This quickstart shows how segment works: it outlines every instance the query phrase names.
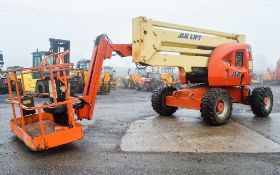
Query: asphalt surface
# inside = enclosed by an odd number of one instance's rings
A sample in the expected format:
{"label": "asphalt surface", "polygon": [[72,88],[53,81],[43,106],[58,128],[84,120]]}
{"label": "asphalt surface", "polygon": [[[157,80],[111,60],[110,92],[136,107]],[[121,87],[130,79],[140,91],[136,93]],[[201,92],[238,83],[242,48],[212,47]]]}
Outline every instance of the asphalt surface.
{"label": "asphalt surface", "polygon": [[[110,95],[98,96],[94,114],[94,119],[91,121],[83,121],[84,131],[84,139],[79,141],[52,149],[40,152],[33,152],[27,147],[15,136],[10,131],[9,120],[12,116],[10,105],[6,104],[5,100],[8,96],[2,94],[0,98],[0,174],[107,174],[197,174],[280,174],[280,153],[187,153],[177,152],[173,153],[169,152],[125,152],[120,149],[121,140],[132,122],[138,120],[157,115],[150,106],[150,99],[151,93],[141,92],[130,90],[119,89],[115,91],[112,91]],[[280,87],[272,87],[274,95],[274,107],[271,117],[265,118],[254,117],[249,108],[241,105],[234,105],[232,120],[241,124],[272,140],[277,143],[280,143],[280,120],[276,117],[280,117]],[[39,102],[43,102],[44,100],[38,98]],[[189,110],[182,110],[187,113]]]}

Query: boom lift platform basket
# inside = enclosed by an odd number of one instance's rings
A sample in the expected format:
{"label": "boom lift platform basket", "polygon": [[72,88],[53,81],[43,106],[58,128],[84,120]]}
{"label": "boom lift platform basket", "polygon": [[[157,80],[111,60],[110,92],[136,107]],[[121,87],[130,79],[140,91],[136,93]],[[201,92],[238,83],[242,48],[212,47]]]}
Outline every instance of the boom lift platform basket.
{"label": "boom lift platform basket", "polygon": [[[77,99],[69,96],[69,90],[67,80],[67,72],[73,67],[73,63],[64,63],[64,57],[70,52],[68,51],[52,54],[43,60],[43,65],[32,68],[23,68],[19,70],[10,70],[5,73],[8,79],[11,73],[15,76],[17,71],[20,71],[21,78],[25,73],[40,72],[41,74],[41,78],[44,79],[44,72],[49,71],[50,73],[50,83],[52,91],[50,93],[53,100],[53,103],[39,105],[37,106],[34,105],[34,100],[32,96],[27,96],[24,87],[24,79],[21,79],[23,90],[23,97],[20,96],[19,87],[16,80],[16,92],[14,97],[10,83],[8,80],[8,84],[10,99],[8,101],[12,107],[13,117],[10,121],[11,131],[15,134],[30,148],[35,151],[42,150],[79,140],[83,138],[83,133],[81,124],[75,121],[73,111],[73,103],[77,101]],[[68,109],[66,110],[68,120],[64,123],[58,122],[59,120],[56,115],[46,112],[46,109],[51,109],[55,106]],[[57,95],[57,90],[56,86],[58,83],[62,84],[63,89],[61,93],[65,94],[66,100],[60,101]],[[48,65],[48,58],[55,57],[56,61],[56,65]],[[16,104],[19,108],[20,116],[17,115],[16,110]]]}

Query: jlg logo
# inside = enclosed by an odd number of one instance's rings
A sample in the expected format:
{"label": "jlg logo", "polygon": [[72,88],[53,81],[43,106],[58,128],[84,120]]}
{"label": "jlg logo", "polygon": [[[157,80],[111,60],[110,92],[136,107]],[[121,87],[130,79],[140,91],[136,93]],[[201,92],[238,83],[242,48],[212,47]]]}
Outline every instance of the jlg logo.
{"label": "jlg logo", "polygon": [[241,73],[239,72],[233,72],[231,76],[232,77],[239,77]]}
{"label": "jlg logo", "polygon": [[201,40],[202,36],[200,35],[192,34],[184,33],[180,33],[178,37],[179,38],[187,39],[194,40]]}

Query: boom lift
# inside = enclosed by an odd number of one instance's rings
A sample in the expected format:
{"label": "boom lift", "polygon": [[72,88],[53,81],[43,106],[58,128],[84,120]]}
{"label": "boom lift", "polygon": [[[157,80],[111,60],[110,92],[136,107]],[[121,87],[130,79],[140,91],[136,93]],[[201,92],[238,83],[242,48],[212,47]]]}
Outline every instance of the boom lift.
{"label": "boom lift", "polygon": [[136,88],[137,90],[139,80],[144,76],[147,74],[146,68],[145,67],[141,69],[140,69],[136,67],[133,73],[130,68],[129,68],[126,76],[121,79],[123,86],[126,89],[134,89]]}
{"label": "boom lift", "polygon": [[158,68],[153,67],[149,70],[146,70],[142,77],[138,79],[136,88],[138,91],[142,90],[147,91],[151,91],[151,92],[159,86],[164,84],[163,83],[161,78],[161,75]]}
{"label": "boom lift", "polygon": [[[231,34],[209,30],[155,21],[143,17],[139,17],[133,20],[133,38],[132,45],[118,45],[110,44],[110,40],[104,35],[99,36],[96,41],[95,48],[91,64],[94,69],[89,72],[88,77],[83,96],[78,98],[82,101],[82,107],[76,109],[78,119],[91,119],[94,106],[97,83],[93,77],[100,75],[103,59],[112,57],[112,51],[116,51],[120,56],[129,56],[131,47],[132,61],[143,65],[156,66],[175,67],[179,67],[179,77],[182,84],[189,82],[199,84],[196,86],[179,90],[172,86],[162,87],[157,88],[153,93],[152,98],[152,106],[155,111],[161,115],[172,115],[179,108],[200,109],[203,118],[210,123],[216,125],[224,124],[230,119],[232,108],[232,103],[240,103],[251,106],[254,114],[260,116],[265,117],[269,115],[272,109],[273,103],[273,96],[269,87],[259,87],[254,89],[252,94],[247,86],[250,85],[252,77],[252,54],[250,45],[244,44],[246,36],[237,34]],[[181,30],[179,32],[173,30]]]}
{"label": "boom lift", "polygon": [[160,67],[162,68],[157,67],[156,72],[153,68],[151,72],[146,72],[146,75],[140,78],[137,83],[137,90],[141,90],[142,89],[146,91],[152,91],[156,89],[157,87],[162,86],[167,86],[172,85],[176,87],[177,84],[175,78],[173,78],[173,69],[175,68],[169,67]]}
{"label": "boom lift", "polygon": [[279,85],[280,83],[280,59],[278,59],[275,70],[273,71],[271,71],[269,70],[263,73],[263,83],[266,84],[274,84],[274,83]]}
{"label": "boom lift", "polygon": [[[42,150],[78,140],[83,137],[82,126],[74,120],[74,110],[79,120],[86,119],[90,120],[93,116],[95,102],[98,89],[99,80],[102,70],[103,61],[112,57],[112,53],[115,52],[122,57],[132,56],[133,61],[143,65],[171,67],[179,67],[179,72],[181,83],[194,82],[199,84],[189,88],[177,90],[174,86],[158,87],[153,93],[152,98],[152,106],[156,112],[162,115],[171,115],[180,107],[194,109],[200,109],[204,119],[212,124],[219,125],[226,123],[229,119],[231,114],[232,103],[240,103],[251,106],[254,114],[260,116],[265,117],[269,115],[272,109],[273,101],[273,97],[270,88],[255,88],[252,93],[247,86],[250,84],[252,77],[252,55],[250,46],[244,43],[246,38],[242,35],[230,34],[155,21],[142,17],[133,20],[133,40],[132,44],[113,44],[106,35],[101,35],[96,38],[95,45],[86,79],[85,88],[82,96],[75,98],[69,96],[69,91],[66,72],[69,66],[74,65],[69,63],[64,63],[64,57],[68,51],[51,55],[56,57],[56,65],[45,65],[35,68],[31,68],[32,71],[41,71],[49,68],[52,99],[50,103],[39,106],[34,106],[33,97],[20,97],[18,88],[16,88],[16,98],[14,98],[9,84],[10,99],[8,100],[12,106],[14,116],[11,120],[11,130],[33,150]],[[17,117],[14,105],[18,105],[20,110],[20,117]],[[12,71],[7,71],[7,79]],[[22,75],[25,69],[20,70]],[[174,30],[180,30],[180,32]]]}
{"label": "boom lift", "polygon": [[[132,61],[143,65],[156,66],[179,67],[179,78],[181,85],[189,82],[199,84],[196,86],[179,90],[172,86],[162,87],[157,88],[153,93],[152,98],[152,106],[155,111],[161,115],[172,115],[179,108],[200,109],[202,117],[211,124],[217,125],[226,124],[231,115],[232,107],[232,103],[240,103],[251,106],[253,113],[258,116],[267,117],[271,112],[273,104],[273,96],[270,87],[259,87],[254,89],[251,93],[247,85],[250,85],[253,75],[253,64],[251,46],[245,43],[245,36],[238,34],[232,34],[203,29],[161,22],[151,20],[143,17],[133,19]],[[84,97],[80,98],[83,103],[83,107],[76,110],[79,119],[86,118],[91,119],[95,98],[93,93],[86,93],[96,88],[93,84],[89,84],[84,91]],[[101,37],[96,41],[101,41],[98,47],[109,45],[109,41]],[[111,57],[111,49],[109,53],[104,51],[104,58],[99,58],[102,60],[107,57]],[[97,52],[97,59],[101,53]],[[127,51],[130,47],[126,46]],[[95,70],[92,74],[95,75]]]}

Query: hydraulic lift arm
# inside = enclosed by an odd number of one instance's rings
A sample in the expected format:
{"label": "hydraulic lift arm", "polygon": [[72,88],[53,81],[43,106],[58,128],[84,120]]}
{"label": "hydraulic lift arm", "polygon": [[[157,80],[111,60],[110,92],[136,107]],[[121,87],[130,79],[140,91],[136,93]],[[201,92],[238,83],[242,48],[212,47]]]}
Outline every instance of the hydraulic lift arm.
{"label": "hydraulic lift arm", "polygon": [[90,66],[87,75],[87,77],[84,90],[83,92],[83,96],[79,96],[80,101],[81,99],[81,104],[77,107],[75,111],[79,120],[86,119],[92,119],[94,108],[97,93],[99,80],[102,70],[103,63],[105,59],[109,59],[112,57],[112,53],[115,52],[120,56],[123,57],[131,56],[132,54],[132,48],[131,44],[112,44],[109,38],[104,34],[102,34],[97,37],[95,41],[95,44],[93,52],[91,59]]}

